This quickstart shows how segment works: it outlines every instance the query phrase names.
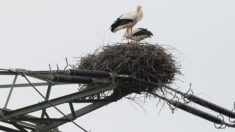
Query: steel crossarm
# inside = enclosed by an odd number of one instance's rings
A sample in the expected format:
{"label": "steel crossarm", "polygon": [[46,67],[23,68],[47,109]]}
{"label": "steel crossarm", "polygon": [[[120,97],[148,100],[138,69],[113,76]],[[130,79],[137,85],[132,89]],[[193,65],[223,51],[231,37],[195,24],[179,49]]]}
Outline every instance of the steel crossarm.
{"label": "steel crossarm", "polygon": [[[76,120],[75,119],[80,117],[91,112],[104,106],[109,104],[122,98],[126,96],[131,93],[126,93],[119,96],[112,95],[110,96],[105,98],[105,100],[111,100],[113,101],[99,102],[95,102],[78,110],[75,111],[73,115],[73,113],[66,115],[66,117],[62,117],[59,119],[66,119],[68,118],[72,120]],[[40,128],[44,129],[44,131],[53,129],[66,123],[68,122],[62,121],[60,122],[52,122],[51,124],[45,125],[40,126]],[[37,130],[33,131],[31,132],[37,132]],[[75,118],[74,116],[75,113]]]}
{"label": "steel crossarm", "polygon": [[115,85],[107,85],[109,86],[100,87],[96,87],[90,88],[87,90],[86,90],[79,92],[75,93],[60,97],[50,100],[49,100],[51,104],[47,103],[49,102],[46,101],[32,105],[22,108],[12,111],[7,114],[4,115],[4,118],[1,119],[9,119],[15,117],[17,117],[23,115],[40,110],[47,108],[52,107],[50,104],[57,105],[70,102],[77,99],[82,98],[83,98],[96,94],[107,91],[114,89],[117,86]]}
{"label": "steel crossarm", "polygon": [[[41,82],[37,83],[31,83],[35,86],[41,86],[54,85],[52,86],[57,85],[62,85],[75,84],[73,83],[54,83],[50,82],[52,83],[44,82]],[[27,83],[23,83],[21,84],[16,84],[15,83],[14,88],[16,88],[23,87],[21,88],[26,87],[33,87],[29,84]],[[0,88],[11,88],[12,84],[6,84],[4,85],[0,85]]]}
{"label": "steel crossarm", "polygon": [[[75,114],[76,118],[80,117],[97,109],[109,104],[110,103],[112,102],[97,102],[99,103],[94,103],[87,106],[83,108],[76,111],[75,110]],[[42,126],[46,129],[44,130],[50,130],[59,126],[63,125],[64,124],[68,122],[62,121],[60,122],[54,122],[46,126]],[[73,113],[67,115],[67,117],[71,118],[69,119],[74,119],[73,115],[71,114]],[[59,118],[62,119],[66,119],[66,117],[61,117],[63,118]]]}
{"label": "steel crossarm", "polygon": [[43,123],[56,122],[62,122],[60,121],[64,122],[68,122],[71,120],[66,119],[62,119],[52,118],[46,119],[48,118],[26,118],[18,117],[20,118],[16,117],[18,118],[13,118],[14,121],[24,121],[35,122],[35,123],[39,122]]}

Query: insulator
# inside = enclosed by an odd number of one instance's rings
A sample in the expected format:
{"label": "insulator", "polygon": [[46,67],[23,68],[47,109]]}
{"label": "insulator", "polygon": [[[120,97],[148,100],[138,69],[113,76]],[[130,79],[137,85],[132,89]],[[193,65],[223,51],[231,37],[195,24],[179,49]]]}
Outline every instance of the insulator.
{"label": "insulator", "polygon": [[186,94],[183,96],[191,101],[195,102],[195,103],[210,109],[217,112],[232,118],[235,118],[235,113],[229,110],[217,105],[213,103],[198,97],[191,94]]}
{"label": "insulator", "polygon": [[48,74],[52,74],[65,75],[70,75],[70,71],[68,70],[53,70],[49,71],[27,71],[28,76],[29,75],[42,74],[43,75]]}
{"label": "insulator", "polygon": [[104,71],[100,71],[86,70],[78,70],[70,69],[70,75],[79,76],[87,76],[91,77],[106,78],[111,77],[112,74],[109,72]]}
{"label": "insulator", "polygon": [[50,81],[58,82],[62,82],[73,83],[83,83],[87,84],[94,83],[94,79],[92,78],[86,77],[74,76],[70,76],[58,75],[54,75],[53,78],[54,79]]}
{"label": "insulator", "polygon": [[213,122],[217,124],[225,124],[225,122],[219,118],[215,116],[212,115],[200,110],[187,105],[177,101],[174,101],[172,104],[176,107],[190,113],[200,117],[209,121]]}
{"label": "insulator", "polygon": [[100,71],[88,70],[79,70],[71,69],[69,70],[60,70],[44,71],[29,71],[26,73],[30,75],[35,74],[49,74],[64,75],[82,76],[90,77],[103,78],[107,78],[112,76],[112,73],[104,71]]}

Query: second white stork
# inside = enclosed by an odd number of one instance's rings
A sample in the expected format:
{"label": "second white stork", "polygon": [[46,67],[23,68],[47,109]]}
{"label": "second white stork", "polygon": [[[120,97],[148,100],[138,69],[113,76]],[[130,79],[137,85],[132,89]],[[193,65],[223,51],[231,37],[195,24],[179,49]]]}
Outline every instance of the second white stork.
{"label": "second white stork", "polygon": [[142,8],[141,6],[137,6],[137,7],[136,11],[133,11],[122,15],[118,18],[117,19],[111,26],[110,28],[112,32],[117,32],[119,30],[127,28],[128,35],[129,34],[133,33],[132,32],[132,28],[136,23],[142,19],[143,15]]}
{"label": "second white stork", "polygon": [[149,31],[147,29],[141,28],[138,28],[134,29],[131,35],[127,35],[129,34],[126,32],[125,32],[124,36],[126,39],[130,39],[135,41],[138,42],[144,39],[152,36],[153,34]]}

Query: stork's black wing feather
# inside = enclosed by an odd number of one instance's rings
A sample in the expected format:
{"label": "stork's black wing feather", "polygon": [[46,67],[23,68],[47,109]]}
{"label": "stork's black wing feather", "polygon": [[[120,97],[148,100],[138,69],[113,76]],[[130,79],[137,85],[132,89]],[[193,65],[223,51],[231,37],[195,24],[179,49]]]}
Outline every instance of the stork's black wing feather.
{"label": "stork's black wing feather", "polygon": [[132,35],[135,36],[146,35],[151,37],[153,34],[149,31],[148,30],[143,28],[139,28],[140,30]]}
{"label": "stork's black wing feather", "polygon": [[120,26],[127,24],[131,22],[133,22],[133,20],[131,19],[120,19],[120,16],[111,26],[110,28],[113,33],[114,29]]}

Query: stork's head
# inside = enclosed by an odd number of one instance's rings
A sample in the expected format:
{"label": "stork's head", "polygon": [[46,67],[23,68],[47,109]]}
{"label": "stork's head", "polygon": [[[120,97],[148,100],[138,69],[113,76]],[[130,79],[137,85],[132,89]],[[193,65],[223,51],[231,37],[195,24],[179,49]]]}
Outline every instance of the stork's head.
{"label": "stork's head", "polygon": [[137,10],[138,16],[137,21],[140,21],[143,17],[142,7],[139,5],[137,6]]}
{"label": "stork's head", "polygon": [[139,5],[137,7],[137,12],[140,12],[142,7]]}

